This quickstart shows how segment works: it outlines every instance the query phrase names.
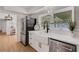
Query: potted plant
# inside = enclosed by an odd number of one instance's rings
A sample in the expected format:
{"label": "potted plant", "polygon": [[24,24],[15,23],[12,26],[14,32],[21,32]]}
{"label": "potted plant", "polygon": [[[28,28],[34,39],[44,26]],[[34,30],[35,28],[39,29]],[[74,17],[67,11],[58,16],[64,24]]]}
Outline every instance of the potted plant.
{"label": "potted plant", "polygon": [[73,33],[73,32],[75,28],[76,23],[71,20],[69,22],[69,28],[72,33]]}

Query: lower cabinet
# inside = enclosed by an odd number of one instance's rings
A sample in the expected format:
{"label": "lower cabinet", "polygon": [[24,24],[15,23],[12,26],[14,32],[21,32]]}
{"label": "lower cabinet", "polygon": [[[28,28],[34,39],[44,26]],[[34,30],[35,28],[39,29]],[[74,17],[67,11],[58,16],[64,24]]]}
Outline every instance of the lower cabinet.
{"label": "lower cabinet", "polygon": [[35,42],[30,43],[32,42],[29,43],[36,51],[41,52],[49,52],[49,46],[44,44],[40,42],[34,41]]}
{"label": "lower cabinet", "polygon": [[[33,33],[33,35],[32,32],[30,32],[31,34],[29,34],[29,42],[30,46],[32,46],[36,51],[41,52],[49,52],[49,45],[47,44],[48,42],[47,43],[48,38],[39,36]],[[44,41],[45,40],[47,41]]]}
{"label": "lower cabinet", "polygon": [[43,43],[41,49],[40,47],[40,52],[49,52],[49,46],[44,44]]}

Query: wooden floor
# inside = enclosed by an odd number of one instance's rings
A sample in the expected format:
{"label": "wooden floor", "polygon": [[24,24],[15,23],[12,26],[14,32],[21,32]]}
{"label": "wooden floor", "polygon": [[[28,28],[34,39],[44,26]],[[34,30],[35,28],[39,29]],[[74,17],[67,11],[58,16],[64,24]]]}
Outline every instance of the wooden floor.
{"label": "wooden floor", "polygon": [[16,35],[10,36],[8,36],[4,34],[0,33],[0,52],[35,52],[35,51],[32,47],[28,46],[26,46],[26,47],[21,44],[22,43],[17,43],[15,36]]}

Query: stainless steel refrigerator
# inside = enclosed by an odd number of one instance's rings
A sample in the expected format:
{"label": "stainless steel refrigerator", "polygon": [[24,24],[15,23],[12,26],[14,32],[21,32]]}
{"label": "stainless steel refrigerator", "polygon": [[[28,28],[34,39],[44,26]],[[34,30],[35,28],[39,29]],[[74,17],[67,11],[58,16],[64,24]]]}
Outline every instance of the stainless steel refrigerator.
{"label": "stainless steel refrigerator", "polygon": [[34,31],[34,27],[36,23],[36,18],[33,18],[26,16],[26,18],[22,18],[21,25],[21,43],[26,46],[29,44],[29,31]]}

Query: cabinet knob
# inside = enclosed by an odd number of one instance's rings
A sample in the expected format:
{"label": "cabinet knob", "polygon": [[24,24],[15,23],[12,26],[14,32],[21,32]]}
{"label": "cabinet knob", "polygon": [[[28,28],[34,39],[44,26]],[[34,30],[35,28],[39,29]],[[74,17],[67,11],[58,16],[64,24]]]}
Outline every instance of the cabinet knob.
{"label": "cabinet knob", "polygon": [[49,37],[48,39],[48,46],[49,44]]}

